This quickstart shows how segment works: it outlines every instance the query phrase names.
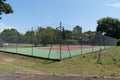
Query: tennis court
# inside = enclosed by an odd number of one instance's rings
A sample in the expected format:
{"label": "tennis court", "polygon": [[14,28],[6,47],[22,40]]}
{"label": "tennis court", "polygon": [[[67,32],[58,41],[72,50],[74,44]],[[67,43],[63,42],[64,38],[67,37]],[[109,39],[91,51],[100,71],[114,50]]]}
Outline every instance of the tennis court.
{"label": "tennis court", "polygon": [[101,49],[109,48],[108,46],[104,47],[106,46],[96,46],[82,45],[83,46],[77,45],[71,45],[69,46],[63,45],[62,44],[61,49],[59,45],[57,47],[56,45],[51,47],[50,46],[46,47],[16,47],[18,48],[14,47],[6,47],[8,48],[4,47],[1,47],[0,50],[1,51],[9,52],[15,54],[20,54],[28,56],[38,57],[47,59],[62,60],[68,58],[69,58],[83,54],[88,53],[94,52],[95,51],[99,51]]}

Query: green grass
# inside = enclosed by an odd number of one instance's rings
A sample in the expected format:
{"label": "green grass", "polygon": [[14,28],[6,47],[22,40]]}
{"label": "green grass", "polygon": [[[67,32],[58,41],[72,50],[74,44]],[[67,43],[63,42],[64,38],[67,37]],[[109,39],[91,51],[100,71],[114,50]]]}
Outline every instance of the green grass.
{"label": "green grass", "polygon": [[33,58],[17,55],[9,54],[1,52],[0,53],[0,72],[27,72],[49,74],[53,74],[68,75],[72,74],[76,75],[85,76],[112,76],[117,77],[115,76],[120,76],[120,47],[116,47],[118,48],[105,49],[107,50],[102,51],[101,56],[101,64],[99,64],[97,63],[98,57],[98,52],[97,52],[90,54],[85,54],[80,56],[74,57],[70,59],[66,59],[60,62],[58,62],[50,60],[46,60]]}

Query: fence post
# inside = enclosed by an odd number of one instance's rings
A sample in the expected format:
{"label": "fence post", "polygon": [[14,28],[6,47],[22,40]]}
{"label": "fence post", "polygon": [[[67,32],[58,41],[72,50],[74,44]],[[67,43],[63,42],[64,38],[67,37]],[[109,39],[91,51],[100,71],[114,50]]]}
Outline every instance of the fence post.
{"label": "fence post", "polygon": [[99,31],[98,34],[99,44],[100,50],[99,48],[98,59],[97,63],[100,64],[101,64],[101,35]]}
{"label": "fence post", "polygon": [[33,37],[34,33],[33,30],[33,26],[31,29],[32,33],[31,34],[31,39],[32,49],[32,53],[31,51],[33,57]]}

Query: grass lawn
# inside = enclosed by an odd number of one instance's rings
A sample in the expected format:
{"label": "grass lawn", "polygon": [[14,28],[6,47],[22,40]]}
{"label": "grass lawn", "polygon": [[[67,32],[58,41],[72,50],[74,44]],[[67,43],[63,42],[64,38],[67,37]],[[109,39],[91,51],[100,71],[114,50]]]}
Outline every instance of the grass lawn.
{"label": "grass lawn", "polygon": [[113,48],[102,51],[101,56],[101,64],[99,64],[97,63],[98,57],[98,52],[97,52],[90,54],[86,54],[69,59],[64,60],[60,62],[49,60],[45,60],[41,59],[33,58],[17,55],[10,54],[6,53],[0,52],[0,72],[30,72],[34,73],[51,74],[69,75],[73,74],[72,75],[89,76],[106,76],[111,77],[109,76],[117,77],[115,76],[120,77],[120,47],[116,47],[118,48]]}

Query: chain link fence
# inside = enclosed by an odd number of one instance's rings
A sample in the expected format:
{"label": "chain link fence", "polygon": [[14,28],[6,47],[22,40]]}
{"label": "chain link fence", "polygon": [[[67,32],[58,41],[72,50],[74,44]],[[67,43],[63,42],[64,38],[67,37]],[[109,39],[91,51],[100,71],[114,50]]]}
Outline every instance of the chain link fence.
{"label": "chain link fence", "polygon": [[[100,63],[103,58],[102,53],[103,50],[108,49],[110,48],[115,56],[111,55],[110,56],[111,59],[113,59],[113,61],[117,61],[112,57],[114,57],[118,55],[118,52],[114,52],[116,51],[114,46],[118,45],[117,44],[117,40],[114,38],[113,38],[106,36],[102,35],[100,32],[96,32],[96,34],[91,38],[82,34],[77,35],[78,38],[76,40],[74,32],[67,30],[62,27],[58,28],[60,29],[50,28],[52,27],[42,28],[40,27],[35,30],[34,31],[32,27],[30,31],[30,29],[24,34],[20,34],[17,30],[13,29],[7,29],[2,32],[1,31],[0,38],[0,51],[9,52],[15,54],[19,54],[36,57],[44,58],[49,59],[62,60],[68,58],[69,58],[83,54],[90,53],[92,53],[98,51],[98,62]],[[114,54],[115,53],[117,54]]]}

